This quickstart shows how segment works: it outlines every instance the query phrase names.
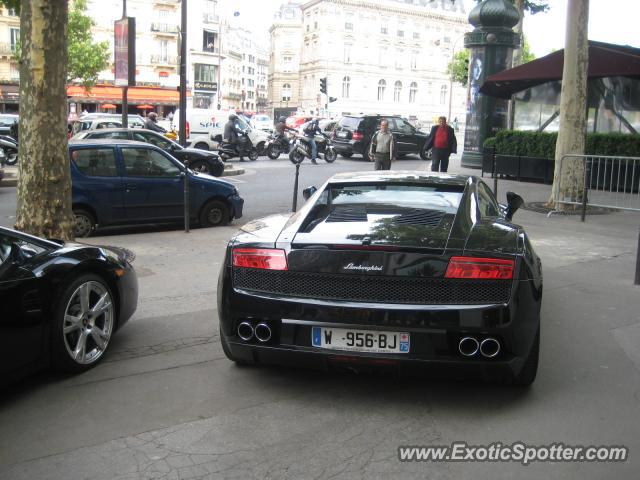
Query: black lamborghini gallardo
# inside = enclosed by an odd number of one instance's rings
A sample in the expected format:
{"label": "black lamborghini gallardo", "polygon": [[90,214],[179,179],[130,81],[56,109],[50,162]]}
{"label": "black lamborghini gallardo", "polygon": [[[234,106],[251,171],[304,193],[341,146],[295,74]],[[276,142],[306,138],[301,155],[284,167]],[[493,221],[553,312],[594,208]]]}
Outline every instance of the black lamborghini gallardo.
{"label": "black lamborghini gallardo", "polygon": [[460,370],[478,378],[529,386],[535,379],[538,361],[542,276],[541,264],[523,228],[511,222],[512,214],[524,203],[521,197],[509,191],[506,205],[499,205],[491,190],[476,176],[431,175],[426,172],[389,171],[337,174],[318,190],[311,186],[303,192],[307,202],[296,214],[276,215],[247,223],[229,242],[219,279],[218,301],[222,348],[229,358],[238,363],[278,363],[287,365],[346,366],[354,370],[375,365],[407,370],[415,369],[454,373]]}

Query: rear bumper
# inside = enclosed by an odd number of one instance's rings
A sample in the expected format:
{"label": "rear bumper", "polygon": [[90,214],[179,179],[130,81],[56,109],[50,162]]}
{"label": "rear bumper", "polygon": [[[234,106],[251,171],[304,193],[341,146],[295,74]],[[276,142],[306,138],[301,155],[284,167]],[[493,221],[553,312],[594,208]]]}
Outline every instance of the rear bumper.
{"label": "rear bumper", "polygon": [[332,139],[332,143],[335,150],[338,154],[344,154],[349,155],[358,154],[362,154],[364,147],[363,142],[359,141],[341,141],[338,139]]}

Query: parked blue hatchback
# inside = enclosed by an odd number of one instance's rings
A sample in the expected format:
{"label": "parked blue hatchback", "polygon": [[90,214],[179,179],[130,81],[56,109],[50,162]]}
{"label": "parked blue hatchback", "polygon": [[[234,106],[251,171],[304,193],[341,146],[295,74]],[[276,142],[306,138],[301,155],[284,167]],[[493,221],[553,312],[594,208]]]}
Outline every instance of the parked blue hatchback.
{"label": "parked blue hatchback", "polygon": [[70,140],[69,147],[71,166],[73,211],[76,219],[75,237],[87,237],[98,227],[135,224],[178,222],[184,218],[184,179],[189,178],[191,220],[197,222],[202,226],[213,226],[222,225],[242,216],[243,201],[234,185],[226,181],[204,174],[190,171],[187,177],[185,166],[169,154],[150,144],[134,141],[109,139],[105,140]]}

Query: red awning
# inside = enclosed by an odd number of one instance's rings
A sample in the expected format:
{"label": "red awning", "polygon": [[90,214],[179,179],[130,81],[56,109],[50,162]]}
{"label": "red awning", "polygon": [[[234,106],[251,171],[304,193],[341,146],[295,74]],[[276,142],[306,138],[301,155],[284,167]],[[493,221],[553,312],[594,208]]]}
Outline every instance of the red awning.
{"label": "red awning", "polygon": [[[509,99],[513,94],[544,83],[562,80],[564,57],[564,50],[560,50],[517,67],[500,72],[487,78],[480,89],[481,93],[494,97]],[[636,48],[593,41],[589,41],[589,55],[588,78],[623,77],[640,78],[640,49]]]}
{"label": "red awning", "polygon": [[[173,88],[149,87],[129,87],[128,92],[128,101],[130,105],[148,104],[179,105],[179,92]],[[119,87],[99,85],[95,86],[88,92],[83,86],[72,85],[67,87],[67,96],[76,101],[96,103],[110,102],[119,104],[122,100],[122,89]]]}

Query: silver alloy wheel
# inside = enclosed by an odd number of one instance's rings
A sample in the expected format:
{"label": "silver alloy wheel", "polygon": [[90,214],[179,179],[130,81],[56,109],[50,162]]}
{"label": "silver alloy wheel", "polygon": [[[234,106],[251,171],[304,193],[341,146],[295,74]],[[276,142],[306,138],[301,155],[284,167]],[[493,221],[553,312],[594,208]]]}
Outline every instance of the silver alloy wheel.
{"label": "silver alloy wheel", "polygon": [[82,238],[88,237],[91,233],[94,227],[92,219],[85,214],[81,213],[74,212],[75,220],[75,224],[74,233],[75,237]]}
{"label": "silver alloy wheel", "polygon": [[200,173],[204,173],[208,174],[209,172],[209,167],[206,162],[202,161],[194,161],[194,166],[190,166],[191,169],[196,172]]}
{"label": "silver alloy wheel", "polygon": [[108,289],[101,283],[97,281],[89,281],[80,285],[72,294],[65,309],[63,324],[63,338],[66,349],[72,360],[79,364],[88,365],[96,362],[102,355],[106,349],[112,334],[114,319],[114,305]]}

